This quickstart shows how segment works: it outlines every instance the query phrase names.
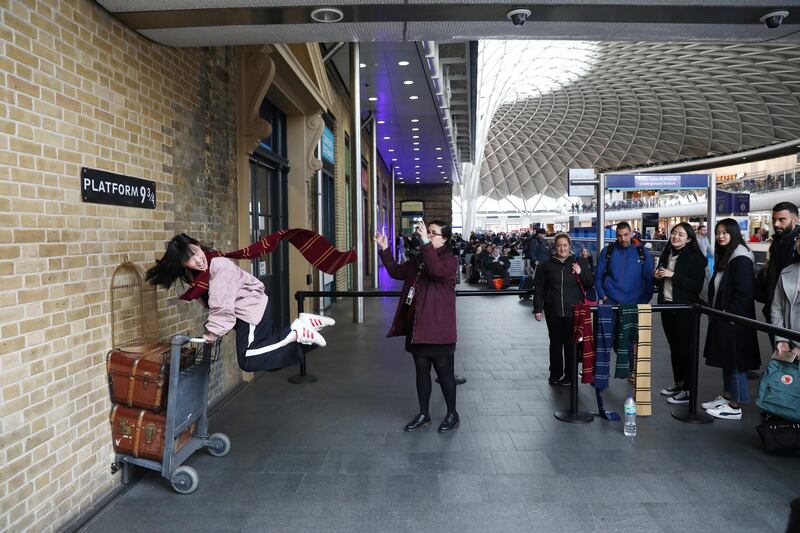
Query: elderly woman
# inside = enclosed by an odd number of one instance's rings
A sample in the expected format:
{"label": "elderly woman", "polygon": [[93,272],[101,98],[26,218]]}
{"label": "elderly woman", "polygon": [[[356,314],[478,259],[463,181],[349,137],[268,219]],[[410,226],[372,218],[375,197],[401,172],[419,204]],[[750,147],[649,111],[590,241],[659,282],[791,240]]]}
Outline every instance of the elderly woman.
{"label": "elderly woman", "polygon": [[[800,330],[800,298],[798,292],[800,288],[800,262],[794,262],[781,271],[772,302],[770,315],[772,324],[779,327],[794,330]],[[776,343],[775,348],[779,351],[793,351],[800,354],[800,347],[796,341],[790,341],[777,335],[775,339]],[[800,238],[796,244],[796,249],[800,254]]]}

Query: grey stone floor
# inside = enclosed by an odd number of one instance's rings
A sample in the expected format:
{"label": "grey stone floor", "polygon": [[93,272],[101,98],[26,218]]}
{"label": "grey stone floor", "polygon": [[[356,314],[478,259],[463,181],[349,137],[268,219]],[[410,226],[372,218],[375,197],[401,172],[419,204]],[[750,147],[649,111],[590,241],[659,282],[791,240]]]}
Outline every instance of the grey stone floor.
{"label": "grey stone floor", "polygon": [[[200,488],[192,495],[177,495],[157,474],[149,473],[87,524],[84,531],[299,531],[386,532],[614,531],[719,532],[786,530],[789,500],[800,496],[800,459],[769,456],[762,452],[755,429],[759,414],[749,405],[742,421],[719,421],[706,425],[688,425],[671,418],[669,405],[655,391],[653,417],[639,418],[638,436],[630,441],[622,435],[622,424],[599,420],[579,426],[556,421],[553,412],[569,405],[568,389],[547,386],[547,337],[545,325],[532,320],[530,304],[508,296],[459,298],[456,371],[470,380],[457,393],[462,424],[453,434],[439,435],[434,428],[445,412],[441,392],[435,387],[431,404],[436,423],[422,432],[407,434],[401,428],[417,411],[412,364],[401,339],[385,339],[396,298],[367,299],[366,324],[352,324],[350,301],[336,302],[331,311],[339,324],[325,331],[329,346],[309,355],[309,370],[321,379],[310,386],[286,383],[294,368],[263,375],[238,394],[212,417],[212,431],[226,432],[232,441],[232,454],[218,459],[199,451],[188,461],[200,474]],[[654,317],[654,386],[660,388],[672,380],[661,324]],[[720,371],[701,367],[701,401],[719,394]],[[606,401],[619,411],[630,387],[625,381],[613,380]],[[592,388],[581,385],[581,403],[594,409]]]}

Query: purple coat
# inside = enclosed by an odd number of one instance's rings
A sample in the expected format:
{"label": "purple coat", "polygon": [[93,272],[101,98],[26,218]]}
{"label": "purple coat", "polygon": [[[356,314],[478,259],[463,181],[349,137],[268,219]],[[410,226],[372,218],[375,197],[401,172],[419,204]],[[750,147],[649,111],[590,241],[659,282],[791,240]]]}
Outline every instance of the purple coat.
{"label": "purple coat", "polygon": [[[431,244],[421,245],[422,258],[413,258],[401,264],[395,261],[388,248],[379,253],[389,275],[393,278],[404,282],[395,317],[387,337],[403,336],[411,332],[411,344],[448,344],[455,343],[457,339],[456,326],[456,296],[455,289],[458,264],[456,258],[450,249],[443,246],[437,250]],[[418,271],[420,273],[416,286],[415,295],[416,305],[412,324],[408,323],[408,307],[404,303],[410,287],[414,284]]]}

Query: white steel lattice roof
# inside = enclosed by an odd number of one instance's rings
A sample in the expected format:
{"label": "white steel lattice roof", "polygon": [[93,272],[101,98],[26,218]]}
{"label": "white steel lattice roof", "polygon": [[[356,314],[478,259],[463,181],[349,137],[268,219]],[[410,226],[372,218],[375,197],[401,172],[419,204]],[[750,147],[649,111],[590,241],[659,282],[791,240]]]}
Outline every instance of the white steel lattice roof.
{"label": "white steel lattice roof", "polygon": [[540,195],[557,198],[567,194],[567,168],[590,168],[605,171],[719,155],[800,138],[800,47],[793,45],[638,43],[604,43],[557,41],[487,41],[480,44],[479,96],[476,152],[484,155],[483,161],[466,170],[479,184],[472,183],[470,198],[519,199],[519,211],[532,212]]}

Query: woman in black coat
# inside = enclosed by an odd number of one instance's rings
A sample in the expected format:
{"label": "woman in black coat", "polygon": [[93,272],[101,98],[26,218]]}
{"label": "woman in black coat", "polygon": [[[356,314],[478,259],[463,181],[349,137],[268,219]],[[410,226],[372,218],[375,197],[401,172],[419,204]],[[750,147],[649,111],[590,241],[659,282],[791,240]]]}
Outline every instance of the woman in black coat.
{"label": "woman in black coat", "polygon": [[555,254],[537,267],[534,282],[534,314],[537,321],[541,321],[543,312],[546,320],[550,341],[549,354],[550,358],[549,377],[549,384],[570,385],[574,377],[564,373],[571,369],[575,345],[572,335],[572,305],[584,302],[584,290],[594,286],[594,275],[588,262],[583,258],[577,259],[571,251],[571,240],[567,234],[559,234],[555,240]]}
{"label": "woman in black coat", "polygon": [[[659,288],[658,303],[694,304],[702,301],[699,295],[702,290],[707,262],[697,243],[695,233],[691,225],[681,221],[672,228],[668,244],[661,254],[654,277]],[[691,359],[692,324],[684,311],[662,311],[661,316],[662,325],[669,345],[674,379],[673,384],[661,390],[661,394],[669,397],[667,401],[674,404],[684,404],[689,402],[689,378]]]}
{"label": "woman in black coat", "polygon": [[[711,416],[726,419],[741,419],[741,404],[749,401],[746,374],[746,370],[756,370],[761,366],[756,331],[751,328],[735,324],[726,320],[710,317],[704,354],[707,365],[723,369],[723,395],[702,405]],[[754,284],[754,256],[744,242],[738,224],[734,219],[726,218],[717,223],[715,229],[716,243],[714,272],[709,284],[709,303],[713,308],[755,320]]]}

